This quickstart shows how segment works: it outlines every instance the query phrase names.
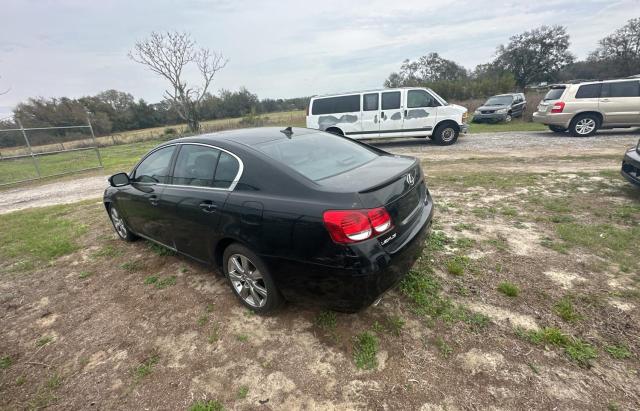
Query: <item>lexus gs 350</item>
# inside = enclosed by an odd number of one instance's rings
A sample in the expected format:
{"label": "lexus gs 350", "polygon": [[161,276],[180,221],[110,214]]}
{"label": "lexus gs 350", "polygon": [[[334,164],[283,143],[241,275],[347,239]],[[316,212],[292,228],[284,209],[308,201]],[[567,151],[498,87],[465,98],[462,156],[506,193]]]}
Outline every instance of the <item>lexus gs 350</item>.
{"label": "lexus gs 350", "polygon": [[243,304],[259,313],[272,312],[285,301],[314,304],[341,311],[354,312],[370,305],[403,278],[420,254],[431,224],[433,205],[419,162],[415,158],[391,154],[375,147],[337,135],[309,129],[256,128],[202,135],[169,141],[151,150],[129,173],[118,173],[109,178],[110,187],[104,192],[104,205],[119,237],[128,241],[141,237],[219,269]]}

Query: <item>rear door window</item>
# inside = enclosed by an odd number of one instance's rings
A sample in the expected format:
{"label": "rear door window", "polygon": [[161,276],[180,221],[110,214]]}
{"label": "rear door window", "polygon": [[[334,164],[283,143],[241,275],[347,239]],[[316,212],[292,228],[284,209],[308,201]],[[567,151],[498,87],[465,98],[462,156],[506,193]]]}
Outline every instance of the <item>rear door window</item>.
{"label": "rear door window", "polygon": [[379,94],[377,93],[373,93],[369,94],[364,94],[363,99],[363,111],[377,111],[379,108]]}
{"label": "rear door window", "polygon": [[240,165],[236,158],[227,152],[221,152],[215,173],[215,176],[213,186],[217,188],[229,188],[238,176]]}
{"label": "rear door window", "polygon": [[194,145],[183,145],[178,155],[173,175],[173,184],[207,187],[212,187],[214,183],[214,175],[220,154],[220,150],[209,147]]}
{"label": "rear door window", "polygon": [[555,88],[551,88],[544,97],[543,99],[544,101],[551,100],[556,100],[560,99],[565,90],[565,87],[559,87]]}
{"label": "rear door window", "polygon": [[382,110],[399,109],[401,105],[401,91],[395,92],[382,92]]}
{"label": "rear door window", "polygon": [[319,115],[337,113],[356,112],[360,111],[360,94],[355,95],[343,96],[336,97],[320,98],[313,101],[312,110],[312,115]]}
{"label": "rear door window", "polygon": [[603,84],[602,93],[602,97],[610,97],[614,98],[619,97],[636,97],[640,96],[640,82],[636,81],[625,81],[623,82],[619,82],[607,83]]}
{"label": "rear door window", "polygon": [[600,96],[602,86],[601,82],[596,84],[589,84],[580,86],[577,92],[575,97],[576,99],[589,98],[599,98]]}
{"label": "rear door window", "polygon": [[287,166],[311,180],[316,181],[343,173],[367,163],[380,155],[357,143],[345,138],[325,133],[313,133],[294,136],[290,139],[284,139],[266,142],[256,146],[257,149],[269,157]]}

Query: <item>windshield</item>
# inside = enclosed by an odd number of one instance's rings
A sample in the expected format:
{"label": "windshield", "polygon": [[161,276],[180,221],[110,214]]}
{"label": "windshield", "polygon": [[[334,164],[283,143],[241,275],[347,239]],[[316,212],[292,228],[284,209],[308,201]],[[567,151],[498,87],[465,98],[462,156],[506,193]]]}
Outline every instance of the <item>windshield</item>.
{"label": "windshield", "polygon": [[543,99],[544,101],[551,100],[555,100],[560,99],[560,98],[565,90],[565,89],[566,88],[563,87],[559,88],[554,88],[550,89],[544,97]]}
{"label": "windshield", "polygon": [[512,103],[512,96],[497,96],[489,98],[485,104],[487,106],[508,105]]}
{"label": "windshield", "polygon": [[254,147],[271,158],[284,164],[313,181],[317,181],[329,177],[340,174],[360,166],[378,157],[376,153],[359,144],[335,135],[324,133],[315,133],[295,136],[290,139],[285,139],[266,142]]}

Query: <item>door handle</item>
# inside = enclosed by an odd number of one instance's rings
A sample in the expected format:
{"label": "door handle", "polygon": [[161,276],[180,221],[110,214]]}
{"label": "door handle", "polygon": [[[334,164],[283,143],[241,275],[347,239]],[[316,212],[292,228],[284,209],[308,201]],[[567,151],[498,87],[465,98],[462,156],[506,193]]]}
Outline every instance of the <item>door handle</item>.
{"label": "door handle", "polygon": [[385,120],[386,117],[384,112],[381,112],[380,116],[381,120]]}
{"label": "door handle", "polygon": [[152,206],[157,206],[158,204],[158,197],[155,195],[151,195],[148,199]]}
{"label": "door handle", "polygon": [[378,114],[374,115],[374,123],[378,123],[378,115],[376,115]]}
{"label": "door handle", "polygon": [[600,99],[600,102],[609,102],[611,101],[607,98],[603,99]]}
{"label": "door handle", "polygon": [[203,211],[208,213],[215,212],[217,208],[217,205],[211,201],[204,201],[198,205],[200,206],[200,207]]}
{"label": "door handle", "polygon": [[407,117],[408,111],[406,108],[404,111],[404,117]]}

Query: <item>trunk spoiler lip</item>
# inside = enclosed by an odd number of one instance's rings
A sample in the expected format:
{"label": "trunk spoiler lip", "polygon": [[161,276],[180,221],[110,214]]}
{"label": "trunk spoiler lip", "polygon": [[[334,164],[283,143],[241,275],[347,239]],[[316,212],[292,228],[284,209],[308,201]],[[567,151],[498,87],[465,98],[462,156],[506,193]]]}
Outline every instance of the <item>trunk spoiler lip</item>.
{"label": "trunk spoiler lip", "polygon": [[[397,174],[371,187],[365,189],[358,192],[360,194],[364,194],[372,192],[377,190],[383,187],[388,185],[390,183],[399,179],[413,169],[418,165],[419,167],[419,162],[417,158],[412,158],[414,159],[413,163],[399,174]],[[414,188],[424,177],[420,174],[414,184]]]}

